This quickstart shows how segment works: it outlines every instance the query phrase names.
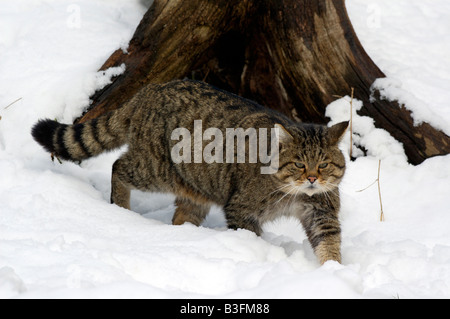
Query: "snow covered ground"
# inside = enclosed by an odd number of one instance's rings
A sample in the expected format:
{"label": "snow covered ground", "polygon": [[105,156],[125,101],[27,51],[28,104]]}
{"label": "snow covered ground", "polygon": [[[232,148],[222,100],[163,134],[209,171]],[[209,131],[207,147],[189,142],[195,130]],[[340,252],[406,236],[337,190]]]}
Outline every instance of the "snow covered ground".
{"label": "snow covered ground", "polygon": [[[319,266],[304,233],[297,221],[284,219],[265,226],[265,233],[261,239],[248,231],[227,231],[221,210],[215,208],[202,227],[169,225],[174,209],[172,196],[133,193],[132,212],[108,204],[111,166],[120,151],[87,161],[81,165],[52,163],[48,155],[31,138],[30,129],[37,119],[47,117],[70,123],[88,104],[90,94],[107,81],[113,72],[99,75],[96,71],[115,49],[126,47],[149,2],[136,0],[1,0],[0,8],[0,298],[133,298],[450,298],[450,156],[433,158],[416,167],[407,164],[402,147],[384,131],[375,129],[370,119],[355,115],[354,130],[362,135],[354,140],[369,149],[369,155],[350,163],[342,188],[343,266],[332,262]],[[350,16],[365,48],[389,78],[376,83],[385,89],[386,96],[407,102],[417,122],[428,121],[450,134],[450,3],[446,0],[346,0]],[[348,97],[329,105],[328,114],[335,122],[349,117]],[[380,222],[380,205],[376,185],[359,192],[376,181],[379,159],[382,159],[381,184],[385,222]],[[347,151],[350,145],[347,137],[341,147]]]}

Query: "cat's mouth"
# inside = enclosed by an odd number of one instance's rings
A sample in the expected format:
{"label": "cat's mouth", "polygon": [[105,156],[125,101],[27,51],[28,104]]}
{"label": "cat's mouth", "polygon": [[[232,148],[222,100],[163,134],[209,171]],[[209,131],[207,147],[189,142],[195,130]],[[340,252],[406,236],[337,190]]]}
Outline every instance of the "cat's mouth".
{"label": "cat's mouth", "polygon": [[316,194],[324,192],[324,191],[320,184],[317,182],[313,184],[312,184],[309,182],[305,182],[296,187],[299,187],[301,192],[311,197],[312,196]]}
{"label": "cat's mouth", "polygon": [[312,184],[309,182],[303,182],[297,181],[299,182],[292,182],[286,187],[285,185],[283,192],[284,192],[290,195],[295,195],[304,194],[310,197],[314,196],[313,195],[326,192],[326,189],[318,182]]}

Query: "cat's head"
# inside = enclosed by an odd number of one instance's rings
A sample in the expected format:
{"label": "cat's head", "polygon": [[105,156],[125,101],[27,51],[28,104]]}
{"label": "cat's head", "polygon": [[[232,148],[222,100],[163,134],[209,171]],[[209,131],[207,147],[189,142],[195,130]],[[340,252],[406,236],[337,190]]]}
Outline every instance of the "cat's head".
{"label": "cat's head", "polygon": [[308,124],[299,124],[295,126],[285,127],[277,124],[280,147],[279,162],[279,170],[275,175],[281,185],[279,189],[283,192],[294,195],[302,193],[311,196],[317,194],[335,191],[343,177],[345,170],[345,159],[342,153],[338,147],[339,142],[346,131],[349,123],[343,122],[330,127]]}

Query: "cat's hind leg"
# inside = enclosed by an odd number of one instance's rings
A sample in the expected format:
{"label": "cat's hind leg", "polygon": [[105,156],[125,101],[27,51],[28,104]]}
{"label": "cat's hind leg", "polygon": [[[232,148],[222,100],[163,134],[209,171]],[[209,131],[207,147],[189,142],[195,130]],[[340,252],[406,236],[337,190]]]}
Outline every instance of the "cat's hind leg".
{"label": "cat's hind leg", "polygon": [[204,204],[199,204],[194,202],[189,199],[181,197],[177,197],[175,202],[176,206],[176,210],[172,221],[173,225],[182,225],[187,222],[191,223],[197,226],[200,226],[206,217],[210,210],[210,205]]}
{"label": "cat's hind leg", "polygon": [[132,175],[129,171],[129,167],[125,164],[127,163],[122,159],[118,159],[114,164],[112,169],[111,186],[111,203],[130,210],[130,195],[132,187]]}

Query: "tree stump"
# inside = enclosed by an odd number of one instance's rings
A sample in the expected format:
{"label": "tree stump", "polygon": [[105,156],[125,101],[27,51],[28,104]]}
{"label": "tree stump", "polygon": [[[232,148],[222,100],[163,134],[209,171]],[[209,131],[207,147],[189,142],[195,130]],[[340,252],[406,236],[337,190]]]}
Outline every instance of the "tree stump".
{"label": "tree stump", "polygon": [[118,108],[131,99],[138,90],[149,83],[161,83],[186,77],[204,81],[279,111],[298,121],[325,123],[325,107],[338,96],[348,95],[355,87],[355,97],[365,104],[359,113],[373,118],[377,127],[387,130],[394,138],[403,143],[406,155],[411,163],[418,164],[430,157],[450,153],[450,138],[427,123],[415,127],[409,111],[397,104],[377,98],[375,102],[370,102],[371,88],[374,81],[385,76],[366,53],[356,35],[347,13],[344,0],[155,0],[138,26],[126,52],[117,49],[104,64],[101,70],[126,64],[126,71],[114,79],[112,83],[93,95],[91,108],[77,121],[83,122]]}

